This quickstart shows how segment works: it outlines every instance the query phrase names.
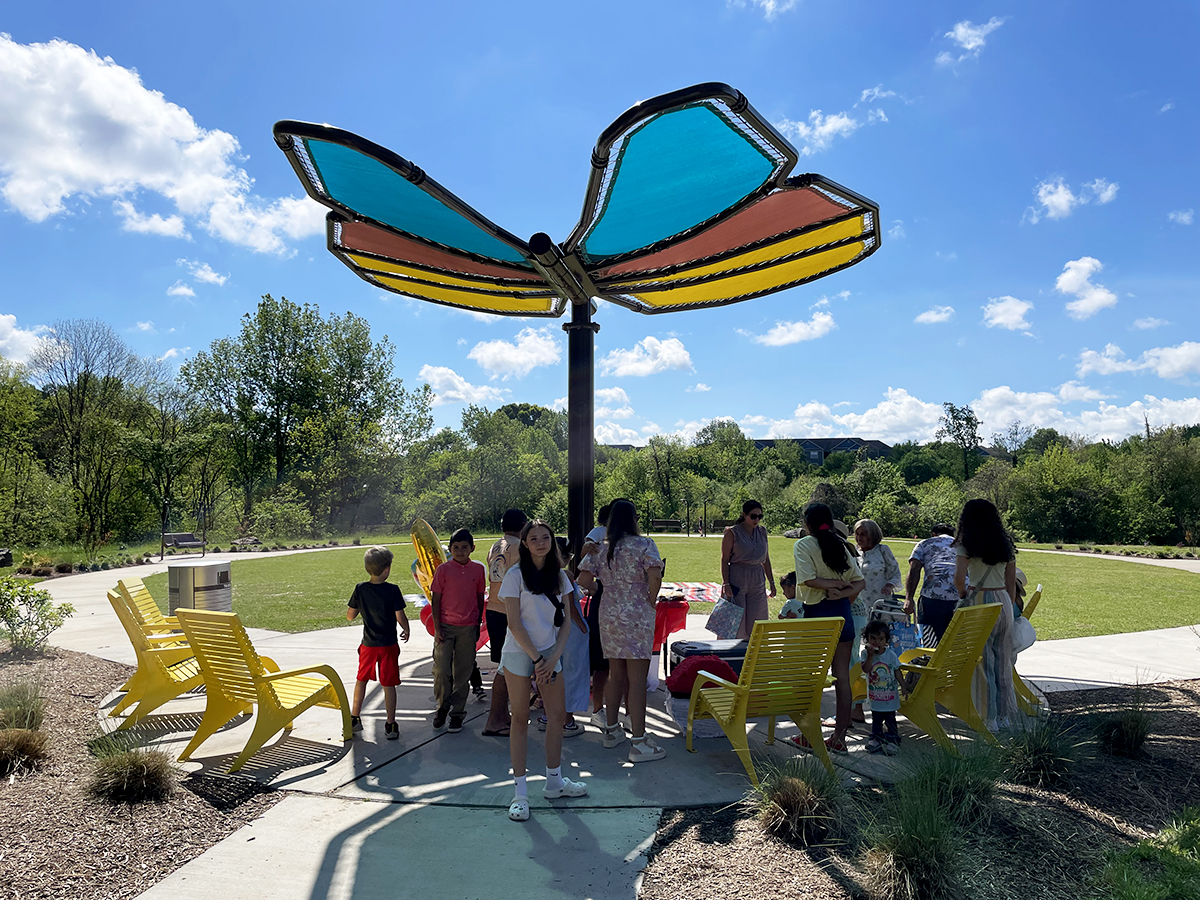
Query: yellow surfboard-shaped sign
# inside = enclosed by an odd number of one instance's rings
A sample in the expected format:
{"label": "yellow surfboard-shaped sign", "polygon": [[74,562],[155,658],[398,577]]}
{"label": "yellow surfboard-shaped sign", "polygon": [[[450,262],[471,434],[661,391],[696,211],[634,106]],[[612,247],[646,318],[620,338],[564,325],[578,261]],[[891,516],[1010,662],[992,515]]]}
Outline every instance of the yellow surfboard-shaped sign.
{"label": "yellow surfboard-shaped sign", "polygon": [[417,558],[413,567],[414,577],[428,599],[432,599],[431,585],[437,567],[446,561],[446,556],[435,532],[423,518],[417,518],[411,526],[411,537]]}

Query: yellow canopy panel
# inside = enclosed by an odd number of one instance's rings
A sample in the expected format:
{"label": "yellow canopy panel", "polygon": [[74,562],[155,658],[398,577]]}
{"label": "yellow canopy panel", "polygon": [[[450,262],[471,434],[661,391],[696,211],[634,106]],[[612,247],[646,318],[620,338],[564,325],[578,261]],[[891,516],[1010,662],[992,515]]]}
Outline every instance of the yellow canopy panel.
{"label": "yellow canopy panel", "polygon": [[539,315],[558,315],[561,311],[561,303],[557,297],[545,291],[539,294],[516,291],[485,293],[473,290],[429,284],[405,278],[359,270],[362,275],[382,288],[417,298],[466,308],[512,314]]}

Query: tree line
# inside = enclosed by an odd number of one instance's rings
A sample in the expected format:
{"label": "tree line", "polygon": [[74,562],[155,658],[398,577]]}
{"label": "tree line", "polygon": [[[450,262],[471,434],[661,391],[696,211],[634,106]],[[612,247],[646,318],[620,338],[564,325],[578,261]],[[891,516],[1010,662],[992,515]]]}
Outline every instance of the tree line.
{"label": "tree line", "polygon": [[[233,336],[218,339],[173,373],[165,364],[136,356],[109,325],[88,319],[54,324],[23,367],[0,358],[0,546],[78,542],[93,551],[109,543],[146,541],[165,531],[205,531],[223,539],[247,533],[269,540],[404,528],[419,515],[441,530],[461,526],[494,531],[505,508],[516,505],[566,530],[567,423],[564,413],[526,403],[464,409],[459,428],[433,429],[430,386],[407,388],[392,374],[396,347],[355,314],[334,315],[266,295]],[[995,502],[1020,538],[1043,541],[1193,544],[1200,519],[1200,425],[1150,427],[1120,442],[1094,441],[1015,423],[985,441],[972,408],[946,403],[936,441],[898,444],[883,459],[836,452],[814,467],[796,441],[760,447],[731,420],[714,420],[689,439],[656,435],[641,449],[596,448],[596,503],[630,497],[645,519],[734,519],[746,497],[762,501],[772,531],[796,527],[808,502],[825,501],[839,518],[873,517],[888,535],[925,536],[936,521],[954,521],[965,500],[983,496]]]}

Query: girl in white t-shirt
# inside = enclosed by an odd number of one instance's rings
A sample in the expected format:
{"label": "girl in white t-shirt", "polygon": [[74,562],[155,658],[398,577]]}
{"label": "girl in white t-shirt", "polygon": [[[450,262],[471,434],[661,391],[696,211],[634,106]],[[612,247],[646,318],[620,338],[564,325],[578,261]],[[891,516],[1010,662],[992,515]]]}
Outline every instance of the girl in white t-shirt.
{"label": "girl in white t-shirt", "polygon": [[516,791],[508,815],[517,822],[530,818],[526,777],[527,736],[529,723],[529,679],[533,677],[538,685],[548,723],[546,734],[546,782],[543,795],[550,799],[587,796],[586,785],[561,776],[561,747],[566,713],[561,660],[569,633],[563,626],[566,616],[564,604],[573,588],[569,578],[561,569],[552,531],[544,521],[530,521],[521,532],[520,563],[508,570],[498,594],[507,607],[508,629],[501,656],[500,671],[504,673],[511,704],[510,752]]}

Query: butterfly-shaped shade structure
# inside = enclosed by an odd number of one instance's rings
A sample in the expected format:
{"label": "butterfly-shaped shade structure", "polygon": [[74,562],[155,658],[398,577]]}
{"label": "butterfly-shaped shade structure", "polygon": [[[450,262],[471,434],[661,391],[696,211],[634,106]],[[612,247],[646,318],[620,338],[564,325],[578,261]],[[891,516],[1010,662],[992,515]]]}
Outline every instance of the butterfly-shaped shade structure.
{"label": "butterfly-shaped shade structure", "polygon": [[647,314],[727,305],[806,283],[857,263],[879,249],[878,206],[871,201],[817,174],[789,175],[799,158],[795,149],[735,88],[708,82],[641,102],[624,113],[601,134],[594,150],[581,220],[559,246],[540,233],[526,242],[491,222],[404,158],[357,135],[333,127],[285,120],[275,124],[274,135],[311,197],[328,208],[328,249],[363,279],[380,288],[437,303],[502,315],[555,317],[570,304],[601,298]]}

